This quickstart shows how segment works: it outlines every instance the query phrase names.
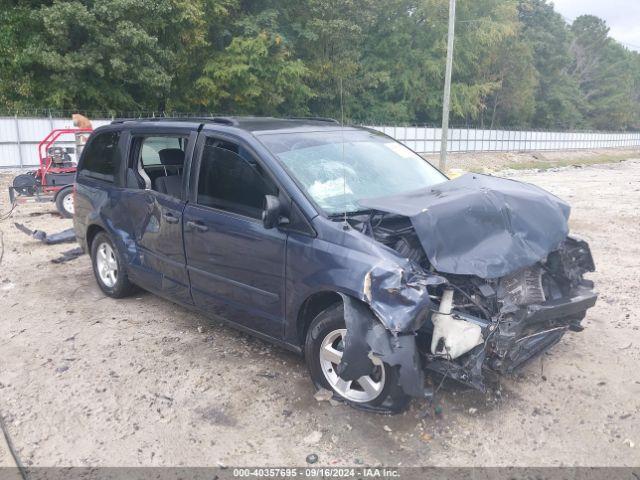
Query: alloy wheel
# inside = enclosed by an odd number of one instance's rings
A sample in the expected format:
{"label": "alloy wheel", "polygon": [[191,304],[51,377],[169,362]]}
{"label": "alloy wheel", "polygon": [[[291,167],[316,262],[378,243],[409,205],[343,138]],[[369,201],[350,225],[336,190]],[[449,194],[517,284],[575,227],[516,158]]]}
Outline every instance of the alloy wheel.
{"label": "alloy wheel", "polygon": [[118,263],[113,248],[106,242],[99,245],[97,249],[96,264],[99,276],[104,285],[109,288],[113,288],[117,282],[118,268]]}
{"label": "alloy wheel", "polygon": [[370,375],[365,375],[354,381],[348,381],[344,380],[338,376],[336,369],[342,358],[344,347],[344,340],[347,333],[347,329],[339,329],[329,332],[322,341],[319,354],[320,358],[320,366],[325,378],[334,391],[347,400],[358,403],[365,403],[373,401],[380,395],[384,388],[385,384],[385,371],[383,363],[379,358],[373,357],[372,362],[375,367],[374,372]]}

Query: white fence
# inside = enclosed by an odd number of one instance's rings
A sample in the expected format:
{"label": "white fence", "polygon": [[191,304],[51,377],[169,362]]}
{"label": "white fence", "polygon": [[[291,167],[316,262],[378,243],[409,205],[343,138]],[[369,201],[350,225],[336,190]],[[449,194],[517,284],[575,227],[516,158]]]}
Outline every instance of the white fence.
{"label": "white fence", "polygon": [[[542,131],[463,129],[454,128],[449,130],[448,139],[448,151],[460,153],[473,152],[491,152],[563,150],[597,149],[606,148],[635,148],[640,147],[640,132],[564,132]],[[441,128],[414,127],[374,126],[373,128],[386,133],[415,151],[421,153],[440,153]]]}
{"label": "white fence", "polygon": [[[39,161],[37,149],[38,143],[48,135],[53,129],[68,128],[73,127],[71,120],[51,118],[0,117],[0,168],[19,168],[39,165]],[[75,147],[75,140],[73,135],[63,135],[56,144],[65,147]],[[108,123],[112,120],[91,120],[94,128]]]}
{"label": "white fence", "polygon": [[[640,132],[610,132],[606,133],[592,132],[566,132],[502,130],[463,129],[454,128],[449,131],[448,151],[453,152],[487,152],[565,150],[613,148],[640,148]],[[65,128],[73,126],[71,120],[51,118],[0,117],[0,168],[18,168],[38,165],[37,145],[53,128]],[[438,153],[440,149],[441,128],[423,127],[374,126],[372,127],[389,135],[416,151],[422,153]],[[74,146],[73,136],[69,135],[61,138],[60,146],[70,147]],[[91,120],[94,128],[108,123],[112,120]]]}

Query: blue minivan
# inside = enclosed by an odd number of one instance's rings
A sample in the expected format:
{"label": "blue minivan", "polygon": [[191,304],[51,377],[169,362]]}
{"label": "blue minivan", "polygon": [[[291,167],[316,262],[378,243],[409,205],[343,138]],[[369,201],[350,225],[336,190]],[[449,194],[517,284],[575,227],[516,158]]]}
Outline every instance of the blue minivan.
{"label": "blue minivan", "polygon": [[507,374],[559,341],[567,330],[579,332],[586,312],[597,300],[592,284],[583,275],[595,269],[587,242],[568,234],[569,205],[533,185],[473,173],[451,180],[408,148],[376,130],[343,126],[330,119],[287,119],[244,117],[120,120],[95,130],[83,151],[76,178],[74,226],[79,243],[90,255],[97,284],[108,297],[121,298],[141,288],[304,355],[315,387],[329,389],[337,400],[376,411],[401,411],[411,398],[431,395],[425,373],[437,373],[483,390],[486,370]]}

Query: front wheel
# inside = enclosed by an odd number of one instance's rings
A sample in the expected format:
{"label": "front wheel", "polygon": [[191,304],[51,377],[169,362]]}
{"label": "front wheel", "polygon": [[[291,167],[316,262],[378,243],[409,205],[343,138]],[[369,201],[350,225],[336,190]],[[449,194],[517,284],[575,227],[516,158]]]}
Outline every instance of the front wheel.
{"label": "front wheel", "polygon": [[72,218],[74,214],[74,201],[73,190],[71,186],[61,189],[56,197],[56,205],[57,209],[62,216],[66,218]]}
{"label": "front wheel", "polygon": [[343,315],[343,306],[339,304],[329,308],[318,315],[311,324],[308,331],[305,346],[305,357],[314,384],[319,388],[324,388],[333,392],[334,396],[354,406],[386,413],[396,413],[402,411],[409,404],[410,398],[398,387],[398,377],[397,368],[387,365],[378,358],[372,359],[373,367],[371,373],[353,381],[345,381],[337,375],[337,367],[341,360],[344,347],[344,340],[347,333]]}

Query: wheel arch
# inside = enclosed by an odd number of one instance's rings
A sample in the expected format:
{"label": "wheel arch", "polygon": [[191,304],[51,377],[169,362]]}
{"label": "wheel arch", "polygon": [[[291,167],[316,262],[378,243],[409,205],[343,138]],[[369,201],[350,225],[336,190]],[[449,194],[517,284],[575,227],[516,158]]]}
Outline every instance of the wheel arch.
{"label": "wheel arch", "polygon": [[73,191],[73,184],[69,184],[62,187],[60,189],[55,192],[53,200],[55,202],[62,192],[63,192],[69,189],[72,191]]}
{"label": "wheel arch", "polygon": [[304,346],[305,341],[308,329],[314,319],[323,311],[332,306],[343,302],[341,295],[336,291],[325,290],[314,293],[305,299],[298,310],[296,325],[296,339],[299,345]]}
{"label": "wheel arch", "polygon": [[92,224],[87,228],[86,237],[85,236],[87,248],[89,253],[91,252],[91,246],[94,239],[96,235],[100,232],[106,232],[106,230],[101,226],[96,224]]}

